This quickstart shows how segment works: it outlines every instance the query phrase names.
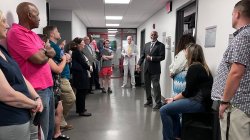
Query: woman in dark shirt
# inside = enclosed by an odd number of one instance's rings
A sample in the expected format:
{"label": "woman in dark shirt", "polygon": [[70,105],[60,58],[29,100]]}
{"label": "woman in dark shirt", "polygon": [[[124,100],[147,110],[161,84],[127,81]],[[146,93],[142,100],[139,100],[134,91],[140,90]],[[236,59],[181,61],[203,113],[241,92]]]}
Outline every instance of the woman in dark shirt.
{"label": "woman in dark shirt", "polygon": [[199,112],[203,112],[211,106],[211,91],[213,82],[213,78],[207,65],[204,56],[203,51],[201,46],[196,44],[189,44],[186,50],[186,55],[188,62],[188,69],[186,77],[186,86],[185,90],[181,93],[172,98],[166,98],[165,100],[167,104],[163,106],[160,110],[161,118],[163,126],[163,140],[169,140],[178,139],[180,136],[181,127],[179,114],[186,113]]}
{"label": "woman in dark shirt", "polygon": [[91,75],[87,72],[93,70],[91,66],[87,63],[87,58],[83,53],[83,48],[86,46],[81,38],[75,38],[72,43],[70,49],[71,47],[72,53],[72,69],[71,67],[72,75],[73,87],[76,88],[76,111],[79,115],[80,116],[91,116],[91,113],[88,113],[85,107],[85,98],[88,92],[89,86],[89,75]]}
{"label": "woman in dark shirt", "polygon": [[[42,103],[39,96],[31,85],[23,76],[16,62],[10,57],[8,53],[4,47],[0,45],[0,104],[0,140],[29,140],[30,138],[29,124],[30,118],[30,111],[35,112],[39,111],[40,113],[43,109]],[[7,30],[9,27],[7,23],[6,19],[0,10],[0,39],[5,39],[6,37]]]}

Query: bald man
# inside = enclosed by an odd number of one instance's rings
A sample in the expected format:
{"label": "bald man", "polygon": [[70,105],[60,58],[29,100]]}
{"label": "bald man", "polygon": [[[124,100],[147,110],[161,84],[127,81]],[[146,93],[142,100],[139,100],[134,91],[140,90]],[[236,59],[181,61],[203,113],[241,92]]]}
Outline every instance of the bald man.
{"label": "bald man", "polygon": [[36,98],[41,98],[44,106],[44,109],[41,115],[40,123],[43,130],[45,139],[49,140],[53,139],[52,138],[54,127],[54,96],[51,88],[53,85],[53,81],[50,67],[48,63],[49,58],[53,58],[55,55],[55,51],[50,47],[45,47],[43,42],[36,33],[31,30],[39,27],[39,23],[40,21],[38,8],[34,4],[27,2],[23,2],[18,5],[16,11],[18,16],[19,22],[18,24],[14,23],[8,33],[7,39],[8,47],[9,52],[16,61],[21,69],[22,73],[31,84],[39,95],[40,96]]}
{"label": "bald man", "polygon": [[158,36],[158,32],[154,31],[152,31],[150,35],[151,39],[151,42],[146,43],[140,59],[139,60],[137,65],[137,69],[139,69],[145,59],[144,71],[145,85],[145,86],[147,102],[144,105],[145,107],[150,106],[152,106],[153,101],[152,103],[151,86],[151,82],[152,82],[155,100],[156,105],[155,106],[153,109],[158,109],[162,106],[161,99],[161,92],[159,80],[160,80],[161,68],[160,62],[165,59],[165,45],[159,41],[157,40]]}
{"label": "bald man", "polygon": [[129,43],[122,48],[122,53],[121,53],[124,58],[123,62],[124,72],[123,85],[120,87],[124,88],[126,86],[127,82],[128,74],[128,69],[130,72],[131,78],[131,82],[132,88],[135,88],[135,75],[134,77],[135,63],[136,65],[135,59],[138,52],[137,51],[136,45],[132,43],[133,39],[132,36],[127,36],[127,42]]}

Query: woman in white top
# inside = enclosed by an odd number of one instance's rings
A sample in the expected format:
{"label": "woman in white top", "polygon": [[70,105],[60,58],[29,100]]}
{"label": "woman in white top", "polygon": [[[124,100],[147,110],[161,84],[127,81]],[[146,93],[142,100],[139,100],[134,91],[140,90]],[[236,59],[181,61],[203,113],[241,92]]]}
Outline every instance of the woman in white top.
{"label": "woman in white top", "polygon": [[193,36],[188,34],[184,35],[180,38],[178,45],[176,49],[174,60],[169,67],[170,73],[170,77],[173,78],[173,94],[176,95],[181,92],[184,91],[186,85],[186,81],[185,79],[187,71],[187,60],[185,56],[185,52],[186,46],[190,43],[195,43],[195,40]]}

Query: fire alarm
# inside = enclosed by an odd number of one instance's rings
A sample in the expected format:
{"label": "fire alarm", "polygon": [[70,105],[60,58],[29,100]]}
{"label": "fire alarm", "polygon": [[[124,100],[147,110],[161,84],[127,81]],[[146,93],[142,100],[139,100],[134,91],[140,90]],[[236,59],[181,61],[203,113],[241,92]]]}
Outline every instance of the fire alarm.
{"label": "fire alarm", "polygon": [[167,13],[170,13],[172,10],[172,1],[168,1],[166,4],[166,9]]}

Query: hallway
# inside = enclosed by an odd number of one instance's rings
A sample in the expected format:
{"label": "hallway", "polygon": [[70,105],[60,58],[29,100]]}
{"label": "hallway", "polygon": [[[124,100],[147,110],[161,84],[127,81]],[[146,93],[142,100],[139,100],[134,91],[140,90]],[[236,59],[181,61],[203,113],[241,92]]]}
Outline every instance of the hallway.
{"label": "hallway", "polygon": [[152,108],[145,108],[143,105],[145,101],[145,96],[143,87],[137,87],[136,89],[132,89],[129,87],[122,89],[121,86],[122,79],[118,78],[113,78],[111,82],[112,82],[112,86],[113,94],[104,94],[99,91],[94,91],[95,94],[88,95],[86,101],[87,101],[86,105],[87,111],[92,113],[92,117],[79,117],[75,112],[75,106],[72,110],[70,114],[68,119],[68,123],[73,125],[74,129],[64,132],[66,135],[70,136],[71,140],[162,140],[161,131],[161,122],[160,118],[159,111],[153,111]]}

